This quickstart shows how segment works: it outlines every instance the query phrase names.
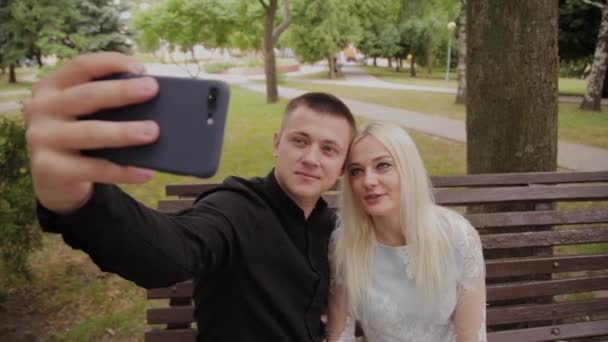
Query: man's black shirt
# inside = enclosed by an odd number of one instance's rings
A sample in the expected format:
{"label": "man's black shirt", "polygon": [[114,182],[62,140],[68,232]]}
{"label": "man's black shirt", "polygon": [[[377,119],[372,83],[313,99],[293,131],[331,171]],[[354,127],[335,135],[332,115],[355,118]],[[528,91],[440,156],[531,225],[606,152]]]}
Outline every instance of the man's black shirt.
{"label": "man's black shirt", "polygon": [[96,184],[92,199],[74,214],[64,217],[55,215],[39,205],[37,214],[44,231],[61,233],[66,243],[89,254],[94,262],[104,271],[116,273],[146,288],[163,287],[194,278],[195,315],[199,331],[198,341],[319,341],[323,334],[320,318],[322,310],[326,302],[329,283],[329,269],[327,252],[329,237],[334,226],[334,215],[321,198],[307,220],[302,211],[280,187],[272,171],[267,177],[248,180],[235,177],[226,178],[222,186],[200,196],[193,208],[174,215],[163,214],[142,205],[115,186]]}

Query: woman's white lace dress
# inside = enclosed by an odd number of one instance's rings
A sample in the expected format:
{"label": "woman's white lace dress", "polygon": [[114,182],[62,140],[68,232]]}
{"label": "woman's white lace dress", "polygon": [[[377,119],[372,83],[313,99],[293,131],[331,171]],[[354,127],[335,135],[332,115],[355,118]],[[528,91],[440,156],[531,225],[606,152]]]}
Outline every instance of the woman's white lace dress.
{"label": "woman's white lace dress", "polygon": [[[408,253],[408,246],[392,247],[375,242],[371,282],[371,286],[368,290],[368,304],[365,313],[359,310],[357,319],[361,322],[367,342],[389,342],[422,341],[426,342],[469,341],[486,341],[485,322],[485,270],[481,246],[478,234],[472,226],[467,222],[460,226],[467,231],[456,235],[461,237],[451,241],[454,247],[447,276],[449,283],[445,290],[430,303],[426,302],[415,286],[415,282],[408,266],[412,259]],[[349,316],[345,328],[338,341],[354,341],[354,318]]]}

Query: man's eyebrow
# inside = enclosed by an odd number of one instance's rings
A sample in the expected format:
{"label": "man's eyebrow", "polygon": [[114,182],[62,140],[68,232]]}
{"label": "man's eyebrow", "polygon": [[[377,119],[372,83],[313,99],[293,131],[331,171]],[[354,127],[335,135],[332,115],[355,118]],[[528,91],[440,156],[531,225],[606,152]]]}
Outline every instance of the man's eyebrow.
{"label": "man's eyebrow", "polygon": [[310,136],[308,133],[301,131],[291,131],[293,132],[289,132],[286,134],[290,136],[297,135],[303,136],[307,137],[311,137]]}

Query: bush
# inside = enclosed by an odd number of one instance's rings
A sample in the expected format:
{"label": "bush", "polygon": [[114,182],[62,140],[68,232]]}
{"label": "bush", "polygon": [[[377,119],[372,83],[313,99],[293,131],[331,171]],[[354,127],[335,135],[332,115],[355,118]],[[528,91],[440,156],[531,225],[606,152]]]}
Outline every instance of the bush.
{"label": "bush", "polygon": [[23,121],[5,118],[0,118],[0,252],[4,277],[8,281],[30,277],[27,261],[30,253],[41,247],[42,234],[36,223],[35,204],[25,140],[25,126]]}

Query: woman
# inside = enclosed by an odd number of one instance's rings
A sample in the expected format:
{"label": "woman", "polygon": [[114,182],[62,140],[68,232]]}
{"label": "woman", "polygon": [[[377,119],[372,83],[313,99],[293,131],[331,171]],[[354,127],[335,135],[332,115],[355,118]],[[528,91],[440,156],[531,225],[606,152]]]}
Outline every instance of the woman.
{"label": "woman", "polygon": [[480,240],[476,231],[464,217],[450,210],[434,204],[429,178],[413,141],[403,129],[392,124],[372,123],[362,128],[353,143],[347,160],[340,201],[340,224],[332,239],[331,259],[334,277],[328,310],[328,341],[354,341],[354,320],[360,320],[368,342],[429,341],[485,341],[485,270]]}

